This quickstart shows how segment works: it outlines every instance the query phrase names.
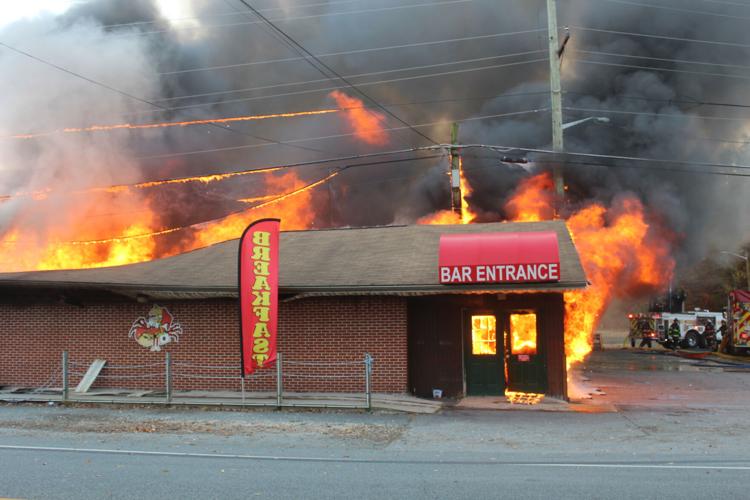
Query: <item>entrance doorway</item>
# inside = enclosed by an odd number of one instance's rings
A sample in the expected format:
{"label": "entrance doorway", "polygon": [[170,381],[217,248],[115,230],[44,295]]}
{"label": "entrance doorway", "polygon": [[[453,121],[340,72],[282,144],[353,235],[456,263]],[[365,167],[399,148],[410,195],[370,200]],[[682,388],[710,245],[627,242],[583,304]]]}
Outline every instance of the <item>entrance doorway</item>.
{"label": "entrance doorway", "polygon": [[467,313],[466,324],[465,360],[466,390],[467,395],[503,395],[506,389],[512,391],[545,394],[547,389],[547,378],[546,367],[539,343],[539,319],[536,310],[501,310],[499,311],[471,311]]}
{"label": "entrance doorway", "polygon": [[466,328],[466,389],[467,395],[502,395],[505,387],[503,360],[503,342],[498,342],[497,329],[498,323],[496,314],[487,312],[474,312],[467,315],[468,328]]}
{"label": "entrance doorway", "polygon": [[545,394],[547,390],[547,374],[544,359],[540,352],[539,337],[539,319],[535,310],[521,310],[519,311],[511,311],[503,315],[506,364],[507,389],[511,391]]}

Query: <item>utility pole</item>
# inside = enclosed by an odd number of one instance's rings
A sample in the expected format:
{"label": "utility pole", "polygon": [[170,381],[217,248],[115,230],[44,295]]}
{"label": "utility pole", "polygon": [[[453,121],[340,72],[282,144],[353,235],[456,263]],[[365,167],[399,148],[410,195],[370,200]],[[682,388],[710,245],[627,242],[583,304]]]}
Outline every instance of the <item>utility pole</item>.
{"label": "utility pole", "polygon": [[746,272],[747,288],[749,292],[750,290],[750,251],[746,250],[745,255]]}
{"label": "utility pole", "polygon": [[[559,44],[556,5],[556,0],[547,0],[548,37],[549,45],[550,82],[551,100],[552,132],[553,149],[554,153],[564,153],[562,121],[562,97],[560,71],[560,61],[561,49]],[[562,202],[564,195],[564,183],[562,171],[562,167],[559,162],[560,158],[554,158],[553,169],[553,179],[558,208]]]}
{"label": "utility pole", "polygon": [[451,170],[450,174],[451,184],[451,205],[452,211],[462,217],[462,201],[460,179],[460,152],[455,146],[458,142],[459,123],[453,123],[451,129],[451,141],[450,156]]}

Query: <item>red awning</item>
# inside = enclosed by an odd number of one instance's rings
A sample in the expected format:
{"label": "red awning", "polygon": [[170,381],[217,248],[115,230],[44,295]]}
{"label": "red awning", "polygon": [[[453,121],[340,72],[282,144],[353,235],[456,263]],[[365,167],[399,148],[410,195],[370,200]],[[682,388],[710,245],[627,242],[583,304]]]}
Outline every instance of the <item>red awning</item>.
{"label": "red awning", "polygon": [[441,284],[547,282],[560,280],[560,264],[557,234],[551,231],[540,232],[446,234],[440,236],[439,261],[439,276]]}

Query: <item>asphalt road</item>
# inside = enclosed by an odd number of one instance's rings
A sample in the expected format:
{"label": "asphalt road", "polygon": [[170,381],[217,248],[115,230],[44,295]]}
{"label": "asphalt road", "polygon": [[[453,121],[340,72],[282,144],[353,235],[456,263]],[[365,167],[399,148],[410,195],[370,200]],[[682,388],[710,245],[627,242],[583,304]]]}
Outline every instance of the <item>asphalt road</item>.
{"label": "asphalt road", "polygon": [[6,450],[2,452],[2,494],[13,497],[86,499],[91,498],[386,498],[640,498],[740,498],[745,493],[750,464],[696,460],[691,457],[674,464],[646,462],[617,463],[580,461],[586,456],[572,455],[568,461],[538,462],[539,453],[520,453],[512,463],[478,463],[430,461],[429,457],[393,460],[385,452],[359,462],[327,457],[323,462],[315,459],[274,459],[285,455],[266,456],[267,458],[145,455],[129,455],[78,451]]}
{"label": "asphalt road", "polygon": [[[340,412],[211,411],[161,408],[72,408],[25,405],[0,405],[0,498],[290,498],[473,498],[638,499],[747,498],[750,473],[750,446],[746,438],[750,401],[746,394],[750,373],[674,369],[674,360],[617,353],[593,361],[585,370],[592,383],[607,382],[607,406],[619,411],[602,413],[519,411],[449,411],[435,415]],[[668,393],[655,387],[675,387]]]}

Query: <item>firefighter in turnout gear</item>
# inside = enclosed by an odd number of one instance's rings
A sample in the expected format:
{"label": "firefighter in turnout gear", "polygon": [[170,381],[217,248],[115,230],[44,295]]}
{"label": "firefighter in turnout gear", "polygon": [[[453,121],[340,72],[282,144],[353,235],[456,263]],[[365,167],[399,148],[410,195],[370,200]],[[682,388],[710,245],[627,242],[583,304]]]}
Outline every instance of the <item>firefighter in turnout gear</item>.
{"label": "firefighter in turnout gear", "polygon": [[719,333],[721,334],[721,338],[720,345],[718,349],[721,352],[725,353],[727,350],[727,346],[729,338],[727,324],[726,320],[722,320],[721,325],[719,329]]}
{"label": "firefighter in turnout gear", "polygon": [[678,320],[675,318],[669,327],[668,334],[672,349],[676,349],[679,345],[680,341],[680,326]]}
{"label": "firefighter in turnout gear", "polygon": [[704,336],[705,344],[707,348],[714,349],[716,345],[716,331],[714,326],[712,322],[708,321],[705,326],[704,332]]}

